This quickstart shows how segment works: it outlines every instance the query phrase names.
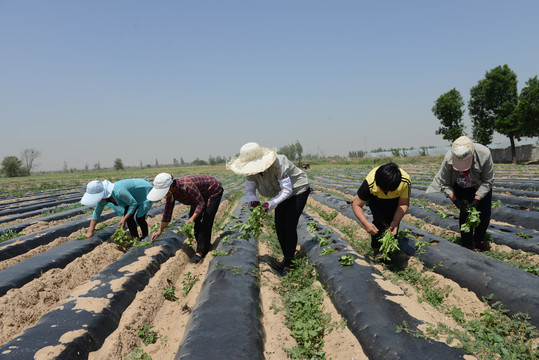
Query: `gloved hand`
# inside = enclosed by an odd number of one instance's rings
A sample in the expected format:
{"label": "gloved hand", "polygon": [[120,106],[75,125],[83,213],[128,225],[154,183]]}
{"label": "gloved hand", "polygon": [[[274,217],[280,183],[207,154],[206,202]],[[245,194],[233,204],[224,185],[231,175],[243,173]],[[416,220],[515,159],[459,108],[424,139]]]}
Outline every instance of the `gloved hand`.
{"label": "gloved hand", "polygon": [[269,205],[266,201],[266,203],[262,204],[262,206],[265,210],[265,212],[268,212],[269,210]]}
{"label": "gloved hand", "polygon": [[480,200],[474,198],[474,199],[471,204],[471,206],[473,206],[477,211],[478,209]]}
{"label": "gloved hand", "polygon": [[260,202],[258,201],[252,201],[251,200],[250,205],[251,208],[256,207],[260,205]]}
{"label": "gloved hand", "polygon": [[465,200],[457,198],[454,202],[454,205],[460,210],[465,210],[467,208],[468,204]]}

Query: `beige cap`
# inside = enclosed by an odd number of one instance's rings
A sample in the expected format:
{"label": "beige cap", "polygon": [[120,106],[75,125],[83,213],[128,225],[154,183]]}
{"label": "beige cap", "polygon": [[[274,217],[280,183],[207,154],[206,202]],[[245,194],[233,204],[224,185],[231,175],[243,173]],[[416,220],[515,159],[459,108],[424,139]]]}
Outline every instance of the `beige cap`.
{"label": "beige cap", "polygon": [[452,164],[453,168],[457,171],[465,171],[470,169],[473,160],[474,146],[473,141],[466,136],[461,136],[453,142],[452,147]]}

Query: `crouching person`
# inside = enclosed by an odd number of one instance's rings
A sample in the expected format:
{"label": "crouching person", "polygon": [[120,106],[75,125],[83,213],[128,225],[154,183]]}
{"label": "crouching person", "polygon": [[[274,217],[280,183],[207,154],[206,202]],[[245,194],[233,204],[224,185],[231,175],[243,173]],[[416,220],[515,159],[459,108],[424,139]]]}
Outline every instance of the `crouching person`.
{"label": "crouching person", "polygon": [[223,194],[223,188],[221,182],[212,176],[208,175],[187,175],[177,178],[167,173],[160,173],[155,178],[153,184],[153,188],[147,196],[148,200],[157,201],[166,196],[166,203],[160,226],[157,232],[152,235],[152,242],[162,233],[171,220],[173,210],[176,201],[186,205],[190,205],[189,219],[185,222],[186,224],[194,222],[195,237],[197,242],[197,247],[195,255],[189,261],[193,263],[199,263],[206,255],[210,251],[213,222]]}
{"label": "crouching person", "polygon": [[[150,182],[144,179],[126,179],[113,183],[107,180],[101,181],[95,180],[88,183],[86,191],[81,200],[81,204],[95,207],[86,236],[89,239],[93,234],[102,212],[105,206],[110,206],[117,214],[124,215],[117,226],[124,228],[127,223],[131,238],[144,239],[148,234],[148,225],[146,221],[146,215],[154,203],[146,199],[147,195],[152,189]],[[138,233],[137,224],[141,230],[141,237]]]}
{"label": "crouching person", "polygon": [[[411,179],[407,173],[394,163],[388,163],[371,170],[359,188],[353,201],[352,208],[354,213],[366,230],[371,236],[371,246],[377,259],[381,258],[380,250],[381,244],[380,239],[387,229],[394,235],[397,235],[399,225],[401,220],[408,210],[411,191]],[[366,217],[363,208],[367,203],[372,213],[373,221],[369,222]]]}

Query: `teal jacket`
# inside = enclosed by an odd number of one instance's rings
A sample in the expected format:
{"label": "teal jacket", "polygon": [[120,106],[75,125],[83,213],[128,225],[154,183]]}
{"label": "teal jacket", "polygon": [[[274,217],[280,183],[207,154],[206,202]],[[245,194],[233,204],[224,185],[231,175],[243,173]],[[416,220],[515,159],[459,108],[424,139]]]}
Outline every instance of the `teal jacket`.
{"label": "teal jacket", "polygon": [[101,201],[97,204],[92,216],[92,220],[98,220],[105,206],[109,206],[119,215],[125,215],[125,208],[128,206],[127,213],[133,215],[138,206],[137,217],[142,217],[149,211],[153,204],[153,202],[146,199],[147,195],[153,187],[149,181],[145,179],[125,179],[114,183],[114,187],[112,193],[112,198],[116,201],[116,205],[107,201]]}

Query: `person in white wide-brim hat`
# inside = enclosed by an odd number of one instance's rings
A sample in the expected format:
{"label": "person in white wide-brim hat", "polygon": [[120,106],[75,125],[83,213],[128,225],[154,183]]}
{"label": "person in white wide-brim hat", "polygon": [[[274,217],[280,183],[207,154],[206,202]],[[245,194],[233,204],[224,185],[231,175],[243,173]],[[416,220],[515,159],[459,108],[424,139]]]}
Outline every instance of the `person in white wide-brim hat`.
{"label": "person in white wide-brim hat", "polygon": [[189,219],[185,222],[186,224],[194,222],[195,237],[197,242],[196,252],[190,259],[190,263],[199,263],[210,250],[212,229],[215,216],[217,212],[223,193],[222,183],[212,176],[208,175],[187,175],[176,178],[167,173],[160,173],[155,178],[153,182],[153,188],[147,196],[148,200],[153,201],[157,201],[166,196],[166,202],[164,211],[159,229],[152,235],[152,241],[160,236],[171,220],[174,207],[176,201],[191,206],[189,214]]}
{"label": "person in white wide-brim hat", "polygon": [[262,205],[266,211],[275,210],[275,226],[278,239],[285,259],[281,262],[283,276],[290,271],[295,255],[297,243],[297,227],[300,216],[305,206],[310,190],[309,182],[306,174],[292,163],[285,155],[277,154],[276,150],[263,147],[253,141],[241,147],[239,155],[227,163],[227,168],[237,174],[246,176],[245,187],[246,198],[252,207],[261,205],[256,192],[270,199]]}
{"label": "person in white wide-brim hat", "polygon": [[[123,216],[118,225],[123,228],[127,223],[131,237],[142,239],[148,235],[148,225],[145,218],[153,203],[145,198],[151,190],[152,186],[147,179],[126,179],[113,183],[107,180],[102,181],[96,180],[91,181],[87,185],[86,191],[80,202],[84,205],[95,207],[86,236],[89,239],[93,234],[102,212],[105,206],[111,207],[118,215]],[[137,224],[141,229],[141,236],[138,235]]]}
{"label": "person in white wide-brim hat", "polygon": [[426,192],[441,192],[449,198],[460,211],[459,225],[465,224],[467,217],[467,210],[471,205],[480,212],[480,224],[469,232],[461,231],[461,245],[471,249],[476,248],[480,250],[488,250],[488,243],[485,239],[486,232],[489,225],[491,214],[492,189],[494,178],[494,172],[493,161],[490,150],[485,146],[474,142],[466,136],[461,136],[452,143],[452,148],[446,154],[439,170]]}

